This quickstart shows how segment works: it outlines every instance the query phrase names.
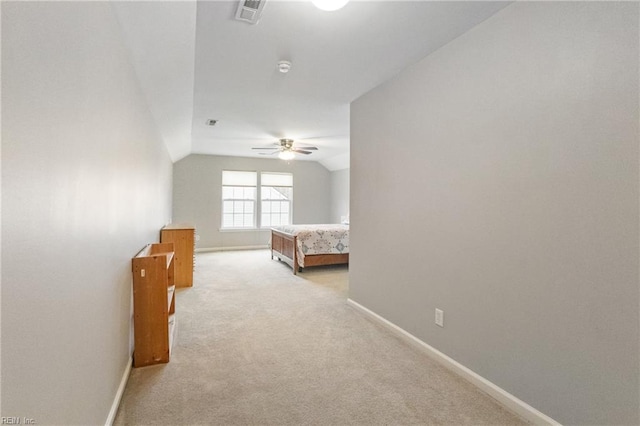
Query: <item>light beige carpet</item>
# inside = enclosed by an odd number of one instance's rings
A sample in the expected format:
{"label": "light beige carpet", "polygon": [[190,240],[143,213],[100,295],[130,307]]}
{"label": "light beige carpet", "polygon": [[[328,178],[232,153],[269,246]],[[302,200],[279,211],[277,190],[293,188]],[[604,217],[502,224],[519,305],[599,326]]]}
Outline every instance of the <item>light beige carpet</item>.
{"label": "light beige carpet", "polygon": [[115,425],[175,425],[200,424],[233,425],[394,425],[427,424],[513,425],[526,423],[473,386],[363,317],[346,304],[348,289],[348,271],[346,266],[309,268],[296,277],[289,266],[271,259],[267,250],[197,254],[194,287],[178,291],[176,303],[177,333],[170,364],[133,369],[115,421]]}

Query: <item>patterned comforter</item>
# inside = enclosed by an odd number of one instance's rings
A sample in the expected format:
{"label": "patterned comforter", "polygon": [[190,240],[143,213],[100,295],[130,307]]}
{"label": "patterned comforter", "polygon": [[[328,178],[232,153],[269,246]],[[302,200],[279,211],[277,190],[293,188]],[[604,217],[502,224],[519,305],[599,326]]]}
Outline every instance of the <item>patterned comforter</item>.
{"label": "patterned comforter", "polygon": [[316,254],[344,254],[349,253],[349,225],[332,224],[322,225],[295,225],[279,226],[273,227],[276,231],[297,236],[297,248],[296,246],[298,264],[304,268],[304,256]]}

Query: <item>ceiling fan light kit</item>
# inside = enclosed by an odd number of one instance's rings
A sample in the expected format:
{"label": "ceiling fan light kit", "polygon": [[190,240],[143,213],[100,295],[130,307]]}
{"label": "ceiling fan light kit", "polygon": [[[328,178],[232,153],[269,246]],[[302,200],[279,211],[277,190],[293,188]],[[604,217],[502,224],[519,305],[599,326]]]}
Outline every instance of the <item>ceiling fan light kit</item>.
{"label": "ceiling fan light kit", "polygon": [[318,8],[325,11],[332,11],[339,10],[347,4],[349,0],[312,0],[312,3]]}
{"label": "ceiling fan light kit", "polygon": [[292,160],[295,158],[295,155],[293,151],[287,150],[288,151],[283,151],[279,152],[278,157],[283,160],[287,161]]}

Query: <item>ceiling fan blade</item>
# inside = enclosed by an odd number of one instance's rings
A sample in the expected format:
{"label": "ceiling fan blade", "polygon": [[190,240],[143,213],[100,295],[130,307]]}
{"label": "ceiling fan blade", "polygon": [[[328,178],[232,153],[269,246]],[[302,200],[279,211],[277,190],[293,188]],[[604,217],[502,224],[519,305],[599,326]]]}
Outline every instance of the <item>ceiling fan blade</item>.
{"label": "ceiling fan blade", "polygon": [[275,151],[271,153],[258,153],[261,155],[273,155],[279,152],[280,151]]}
{"label": "ceiling fan blade", "polygon": [[301,137],[296,138],[295,140],[302,142],[303,141],[322,140],[326,140],[340,138],[344,136],[338,135],[323,135],[321,136]]}
{"label": "ceiling fan blade", "polygon": [[299,149],[293,149],[290,151],[302,154],[306,154],[307,155],[312,153],[309,151],[307,151]]}
{"label": "ceiling fan blade", "polygon": [[313,146],[308,146],[306,147],[295,147],[296,149],[309,150],[318,150],[318,148]]}
{"label": "ceiling fan blade", "polygon": [[251,149],[258,150],[278,150],[278,148],[264,147],[254,147]]}

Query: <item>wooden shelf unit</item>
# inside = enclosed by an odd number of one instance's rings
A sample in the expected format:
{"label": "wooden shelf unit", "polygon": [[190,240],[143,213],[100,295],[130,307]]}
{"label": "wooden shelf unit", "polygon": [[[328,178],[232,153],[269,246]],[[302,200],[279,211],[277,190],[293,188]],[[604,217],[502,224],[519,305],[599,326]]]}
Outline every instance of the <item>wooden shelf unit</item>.
{"label": "wooden shelf unit", "polygon": [[138,367],[169,362],[175,327],[175,282],[174,266],[175,260],[173,243],[158,243],[145,246],[132,260],[134,311],[134,357],[133,366]]}
{"label": "wooden shelf unit", "polygon": [[170,242],[174,244],[175,252],[175,279],[176,287],[193,287],[193,274],[195,261],[194,257],[195,229],[193,225],[181,223],[168,225],[161,229],[160,242],[165,243]]}

